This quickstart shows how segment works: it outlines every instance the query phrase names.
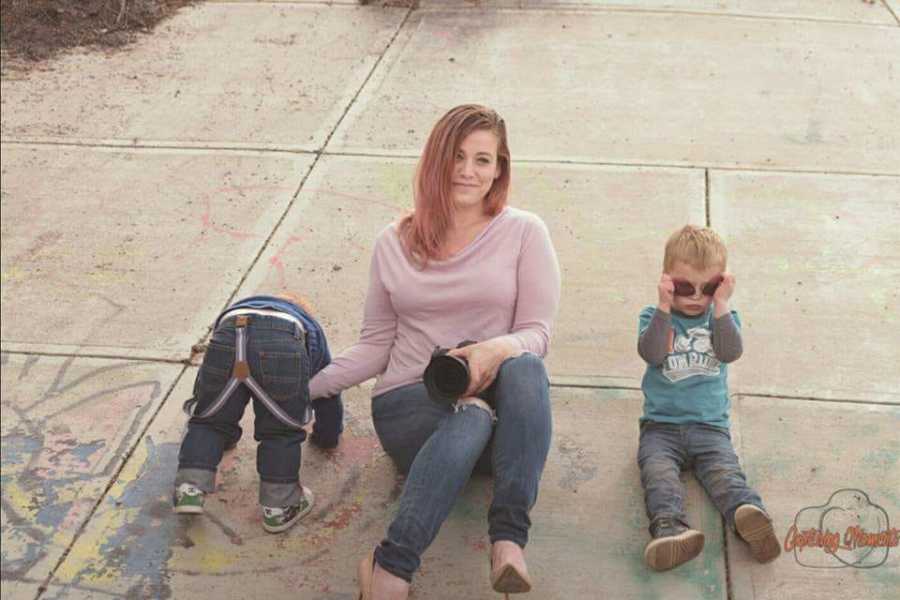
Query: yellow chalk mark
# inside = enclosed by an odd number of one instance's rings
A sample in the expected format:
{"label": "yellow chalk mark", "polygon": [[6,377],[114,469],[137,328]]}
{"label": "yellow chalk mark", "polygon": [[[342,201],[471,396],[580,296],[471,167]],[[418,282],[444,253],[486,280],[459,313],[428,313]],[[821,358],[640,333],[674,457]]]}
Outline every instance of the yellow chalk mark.
{"label": "yellow chalk mark", "polygon": [[17,514],[24,517],[30,522],[34,522],[36,511],[32,506],[34,504],[32,500],[32,495],[21,488],[17,481],[13,480],[3,486],[3,498],[13,507]]}
{"label": "yellow chalk mark", "polygon": [[186,532],[194,545],[188,549],[173,547],[173,558],[180,568],[197,571],[208,574],[219,574],[224,572],[236,562],[235,551],[226,552],[220,548],[233,548],[227,539],[223,538],[221,533],[210,522],[202,520],[192,520]]}
{"label": "yellow chalk mark", "polygon": [[215,574],[224,572],[234,561],[228,554],[220,550],[212,550],[204,553],[201,560],[201,571],[210,574]]}
{"label": "yellow chalk mark", "polygon": [[99,509],[57,572],[56,579],[64,583],[80,580],[99,586],[121,580],[122,574],[118,569],[112,568],[104,560],[101,550],[111,537],[129,522],[135,521],[139,516],[140,508],[115,507],[114,501],[122,496],[128,485],[136,480],[148,457],[147,449],[144,444],[138,444],[132,456],[125,465],[119,477],[110,489],[107,499]]}
{"label": "yellow chalk mark", "polygon": [[5,272],[0,273],[0,280],[3,283],[11,283],[21,281],[25,279],[26,275],[26,271],[22,270],[17,266],[13,266]]}
{"label": "yellow chalk mark", "polygon": [[148,453],[146,445],[139,442],[135,448],[134,452],[123,468],[118,478],[109,491],[109,497],[116,499],[122,496],[127,486],[132,482],[136,481],[148,458]]}

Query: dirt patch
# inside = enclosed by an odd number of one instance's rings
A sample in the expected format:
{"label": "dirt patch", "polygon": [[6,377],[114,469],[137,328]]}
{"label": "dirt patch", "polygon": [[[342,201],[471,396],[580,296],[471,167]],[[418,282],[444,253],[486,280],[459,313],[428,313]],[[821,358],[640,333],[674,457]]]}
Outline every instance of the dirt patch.
{"label": "dirt patch", "polygon": [[117,48],[131,43],[139,33],[149,33],[155,25],[173,14],[181,8],[199,0],[0,0],[2,19],[0,33],[0,46],[2,50],[3,69],[28,69],[66,49],[80,47]]}

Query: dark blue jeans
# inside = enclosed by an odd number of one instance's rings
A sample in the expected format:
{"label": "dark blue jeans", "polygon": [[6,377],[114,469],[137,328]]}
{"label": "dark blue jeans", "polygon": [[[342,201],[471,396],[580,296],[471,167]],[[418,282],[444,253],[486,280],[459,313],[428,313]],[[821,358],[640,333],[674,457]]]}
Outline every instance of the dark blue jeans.
{"label": "dark blue jeans", "polygon": [[673,424],[643,421],[641,425],[638,460],[645,497],[647,514],[652,524],[656,519],[665,518],[675,519],[687,525],[684,507],[684,490],[678,475],[682,470],[693,468],[695,475],[729,525],[734,528],[734,511],[743,504],[753,504],[764,510],[760,496],[748,486],[734,450],[729,429],[703,423]]}
{"label": "dark blue jeans", "polygon": [[[293,322],[269,316],[251,315],[247,330],[247,358],[252,376],[284,411],[295,420],[303,421],[308,400],[309,362],[303,334]],[[175,485],[187,482],[208,493],[213,491],[215,474],[226,447],[237,443],[243,433],[239,423],[251,395],[246,385],[240,384],[220,411],[206,419],[191,418],[179,454],[179,464]],[[259,443],[257,450],[257,468],[260,478],[260,503],[265,506],[281,507],[298,503],[301,495],[298,486],[302,444],[307,432],[288,427],[269,412],[261,402],[254,398],[253,405],[255,414],[254,437]],[[213,403],[230,378],[235,358],[235,318],[231,317],[222,322],[213,334],[194,385],[195,414],[200,414]]]}
{"label": "dark blue jeans", "polygon": [[420,564],[421,556],[434,539],[473,470],[495,476],[493,500],[488,513],[490,541],[508,540],[525,547],[531,522],[528,515],[537,498],[539,483],[549,449],[552,428],[548,378],[542,360],[533,354],[524,354],[501,364],[493,391],[496,414],[496,425],[489,411],[469,403],[458,410],[430,401],[423,384],[419,383],[399,388],[373,398],[372,409],[375,428],[382,446],[400,470],[408,475],[397,513],[375,555],[378,565],[409,582]]}

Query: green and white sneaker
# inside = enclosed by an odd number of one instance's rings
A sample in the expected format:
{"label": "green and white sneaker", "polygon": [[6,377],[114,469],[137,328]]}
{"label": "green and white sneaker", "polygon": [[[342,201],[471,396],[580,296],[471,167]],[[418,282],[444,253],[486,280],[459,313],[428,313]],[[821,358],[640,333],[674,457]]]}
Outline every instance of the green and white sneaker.
{"label": "green and white sneaker", "polygon": [[263,528],[270,533],[279,533],[285,531],[291,527],[310,512],[313,506],[314,498],[312,491],[308,488],[301,486],[302,492],[302,496],[298,504],[280,508],[262,506],[263,518]]}
{"label": "green and white sneaker", "polygon": [[173,500],[174,506],[174,512],[181,514],[202,514],[205,495],[205,493],[195,486],[189,483],[182,483],[175,491]]}

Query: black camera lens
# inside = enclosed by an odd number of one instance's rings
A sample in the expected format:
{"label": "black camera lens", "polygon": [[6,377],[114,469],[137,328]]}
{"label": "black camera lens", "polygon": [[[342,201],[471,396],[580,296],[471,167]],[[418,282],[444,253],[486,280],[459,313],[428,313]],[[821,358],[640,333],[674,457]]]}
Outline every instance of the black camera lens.
{"label": "black camera lens", "polygon": [[[433,401],[443,404],[451,404],[457,401],[465,392],[469,385],[469,371],[467,361],[463,358],[447,354],[450,349],[438,347],[434,350],[430,361],[424,372],[423,379],[429,396]],[[458,348],[475,343],[467,340],[461,343]]]}
{"label": "black camera lens", "polygon": [[431,398],[437,402],[446,403],[452,403],[464,394],[469,384],[469,372],[465,359],[445,354],[433,357],[426,369],[424,377],[426,387]]}

